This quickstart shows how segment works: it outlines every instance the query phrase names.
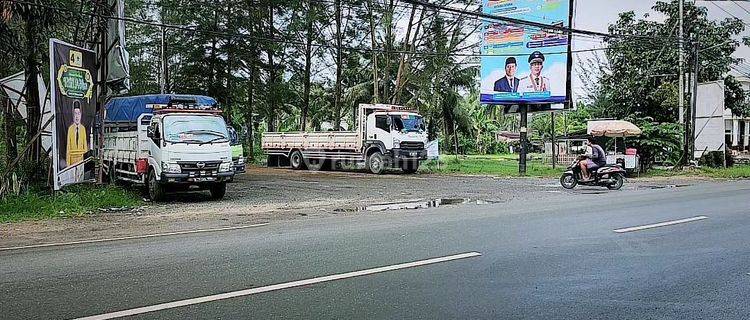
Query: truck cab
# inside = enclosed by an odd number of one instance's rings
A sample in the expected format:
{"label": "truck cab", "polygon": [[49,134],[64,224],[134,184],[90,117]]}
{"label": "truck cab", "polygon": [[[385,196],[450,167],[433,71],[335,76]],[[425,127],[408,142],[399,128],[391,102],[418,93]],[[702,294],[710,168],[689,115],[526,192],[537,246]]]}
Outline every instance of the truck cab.
{"label": "truck cab", "polygon": [[[422,116],[414,111],[402,111],[391,109],[380,109],[364,110],[368,114],[366,119],[365,142],[369,150],[366,155],[370,158],[375,151],[373,147],[379,147],[378,151],[384,156],[384,165],[400,167],[404,172],[411,173],[417,170],[419,161],[426,159],[427,155],[425,147],[427,137],[425,124]],[[367,161],[368,169],[378,171],[378,169],[369,167],[378,164]]]}
{"label": "truck cab", "polygon": [[109,116],[105,124],[105,145],[104,158],[110,177],[114,180],[124,180],[145,185],[151,199],[160,200],[167,190],[186,191],[192,189],[209,190],[213,198],[218,199],[222,198],[226,191],[226,183],[232,179],[234,174],[229,132],[220,111],[212,98],[199,96],[201,99],[167,95],[155,95],[151,96],[126,97],[107,104],[107,113],[125,113],[130,120],[137,115],[137,120],[133,125],[116,121],[117,115]]}
{"label": "truck cab", "polygon": [[246,167],[244,153],[244,148],[239,134],[232,126],[228,126],[227,128],[229,135],[230,146],[232,151],[232,155],[233,169],[235,174],[244,173],[246,172]]}

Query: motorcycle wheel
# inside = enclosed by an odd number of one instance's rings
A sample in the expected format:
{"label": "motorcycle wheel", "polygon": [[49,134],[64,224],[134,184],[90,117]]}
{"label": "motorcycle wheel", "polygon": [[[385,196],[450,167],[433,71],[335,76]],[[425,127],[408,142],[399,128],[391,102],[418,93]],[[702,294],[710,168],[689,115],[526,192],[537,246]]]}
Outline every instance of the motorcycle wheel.
{"label": "motorcycle wheel", "polygon": [[560,181],[561,185],[566,189],[573,189],[577,184],[578,183],[573,174],[567,173],[566,173],[561,176]]}
{"label": "motorcycle wheel", "polygon": [[614,183],[607,185],[607,188],[611,190],[618,190],[623,186],[624,182],[624,178],[621,174],[617,174],[614,178],[615,179]]}

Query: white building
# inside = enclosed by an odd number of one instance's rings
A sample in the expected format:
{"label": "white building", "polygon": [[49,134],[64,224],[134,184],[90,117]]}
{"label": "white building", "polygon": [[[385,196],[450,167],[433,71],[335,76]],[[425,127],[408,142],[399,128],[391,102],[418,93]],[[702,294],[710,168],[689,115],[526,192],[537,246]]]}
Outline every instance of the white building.
{"label": "white building", "polygon": [[[731,110],[725,109],[724,113],[725,129],[725,137],[726,145],[738,152],[750,152],[750,117],[741,118],[732,114]],[[741,74],[735,73],[733,75],[740,83],[747,96],[750,95],[750,76]]]}

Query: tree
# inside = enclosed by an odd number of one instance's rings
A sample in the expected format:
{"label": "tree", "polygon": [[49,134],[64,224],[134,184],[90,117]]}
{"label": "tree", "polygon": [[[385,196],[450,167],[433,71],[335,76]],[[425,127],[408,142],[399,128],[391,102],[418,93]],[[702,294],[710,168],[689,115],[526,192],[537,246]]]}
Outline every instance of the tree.
{"label": "tree", "polygon": [[[650,117],[659,122],[674,122],[678,119],[677,96],[678,50],[674,40],[678,18],[679,2],[675,0],[669,2],[659,1],[653,6],[654,13],[666,16],[663,22],[653,21],[646,16],[642,19],[637,19],[633,11],[620,14],[619,20],[608,28],[611,34],[648,36],[654,39],[667,39],[663,41],[630,37],[615,37],[607,39],[608,48],[605,53],[608,66],[598,76],[598,86],[592,90],[596,96],[597,115],[621,119],[631,115],[638,118]],[[727,41],[743,31],[745,27],[742,21],[735,19],[727,19],[720,22],[707,19],[707,9],[690,3],[685,3],[685,33],[690,42],[684,47],[688,67],[695,64],[692,52],[694,48],[691,44],[698,44],[703,48],[712,48],[700,53],[699,82],[720,80],[735,60],[730,56],[739,44],[735,41]]]}
{"label": "tree", "polygon": [[[47,32],[55,25],[63,21],[67,17],[48,7],[54,4],[58,6],[62,5],[73,6],[70,2],[61,5],[55,1],[33,0],[25,3],[9,1],[0,2],[0,13],[2,13],[3,27],[7,32],[3,32],[3,43],[7,40],[9,44],[22,44],[12,49],[11,56],[15,56],[19,53],[24,53],[22,57],[27,88],[38,88],[38,80],[39,70],[42,65],[41,53],[45,51]],[[27,154],[27,161],[36,162],[40,160],[41,143],[39,139],[34,139],[41,127],[41,119],[40,102],[43,97],[39,97],[38,90],[26,90],[25,98],[27,109],[27,117],[25,142],[31,145]]]}
{"label": "tree", "polygon": [[740,83],[732,76],[728,75],[724,80],[725,88],[725,107],[731,110],[733,114],[739,117],[750,117],[750,101],[747,96]]}

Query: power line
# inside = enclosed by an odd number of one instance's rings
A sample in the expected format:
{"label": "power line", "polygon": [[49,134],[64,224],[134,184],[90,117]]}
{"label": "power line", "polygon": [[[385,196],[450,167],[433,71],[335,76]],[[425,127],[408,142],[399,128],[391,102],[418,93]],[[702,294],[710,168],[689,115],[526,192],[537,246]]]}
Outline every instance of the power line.
{"label": "power line", "polygon": [[[227,38],[239,38],[260,41],[266,41],[277,42],[296,45],[305,45],[304,42],[285,39],[262,37],[245,34],[232,33],[210,30],[200,29],[196,27],[177,25],[125,17],[110,16],[97,13],[82,12],[74,10],[20,0],[0,0],[2,2],[10,2],[46,8],[61,12],[65,12],[121,21],[137,24],[146,25],[190,32],[204,33]],[[434,52],[394,50],[386,50],[367,48],[361,48],[346,46],[342,46],[342,49],[370,53],[403,54],[410,54],[426,56],[444,56],[467,57],[501,57],[518,56],[518,54],[476,54],[472,53],[440,52]],[[551,55],[588,52],[612,49],[613,47],[587,49],[572,51],[546,52],[545,55]],[[333,45],[321,44],[312,43],[313,47],[336,48]]]}
{"label": "power line", "polygon": [[744,11],[750,15],[750,10],[747,9],[742,6],[736,1],[730,1],[733,3]]}
{"label": "power line", "polygon": [[[488,19],[494,22],[500,22],[517,25],[526,26],[531,26],[549,30],[554,30],[572,34],[582,34],[601,37],[606,39],[613,38],[633,38],[646,39],[650,41],[656,40],[649,36],[641,35],[611,34],[593,31],[553,25],[507,17],[500,16],[477,12],[473,12],[430,3],[419,0],[399,0],[399,1],[413,4],[417,4],[422,6],[444,11],[460,13],[480,18]],[[680,41],[679,37],[678,37],[669,40]]]}
{"label": "power line", "polygon": [[730,16],[744,24],[746,26],[750,26],[750,24],[739,18],[727,10],[717,4],[713,1],[705,1],[710,3],[714,6],[718,8]]}

